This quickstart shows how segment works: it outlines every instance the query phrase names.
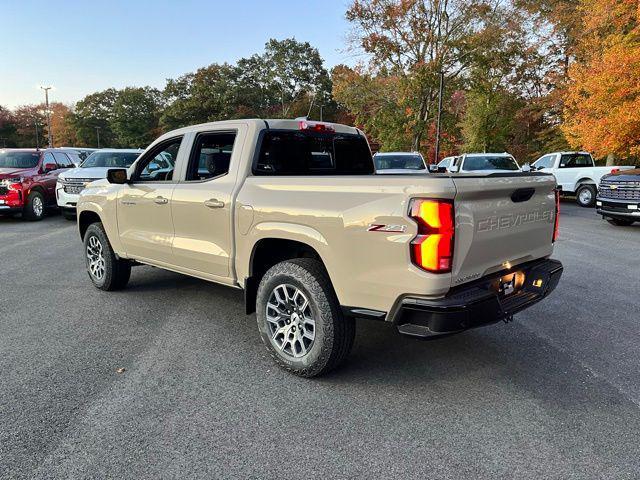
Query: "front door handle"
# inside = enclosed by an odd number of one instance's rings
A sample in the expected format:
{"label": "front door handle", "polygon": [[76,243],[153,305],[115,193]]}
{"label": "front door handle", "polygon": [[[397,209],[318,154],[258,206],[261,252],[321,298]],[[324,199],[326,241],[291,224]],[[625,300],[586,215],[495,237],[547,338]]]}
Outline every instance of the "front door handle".
{"label": "front door handle", "polygon": [[159,196],[154,199],[154,201],[155,203],[161,205],[167,204],[169,200],[168,199],[161,196]]}
{"label": "front door handle", "polygon": [[225,203],[216,199],[210,199],[206,201],[205,200],[204,205],[209,208],[223,208]]}

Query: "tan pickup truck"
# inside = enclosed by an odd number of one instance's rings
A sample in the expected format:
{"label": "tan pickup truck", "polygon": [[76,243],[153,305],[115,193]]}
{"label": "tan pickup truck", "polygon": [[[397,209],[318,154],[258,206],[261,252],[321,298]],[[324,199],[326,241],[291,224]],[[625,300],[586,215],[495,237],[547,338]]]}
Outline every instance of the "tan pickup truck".
{"label": "tan pickup truck", "polygon": [[110,169],[107,179],[93,182],[82,192],[77,208],[79,233],[83,240],[88,273],[95,286],[107,291],[125,287],[133,265],[148,264],[244,290],[247,314],[256,312],[258,327],[264,343],[278,364],[296,374],[310,377],[331,370],[346,357],[354,341],[355,318],[366,318],[394,323],[400,333],[416,337],[434,337],[510,319],[517,312],[544,298],[558,285],[563,265],[550,259],[557,230],[558,198],[554,176],[538,172],[495,173],[486,175],[435,173],[376,175],[369,146],[363,133],[355,128],[335,124],[288,120],[236,120],[198,125],[173,131],[157,139],[129,169]]}

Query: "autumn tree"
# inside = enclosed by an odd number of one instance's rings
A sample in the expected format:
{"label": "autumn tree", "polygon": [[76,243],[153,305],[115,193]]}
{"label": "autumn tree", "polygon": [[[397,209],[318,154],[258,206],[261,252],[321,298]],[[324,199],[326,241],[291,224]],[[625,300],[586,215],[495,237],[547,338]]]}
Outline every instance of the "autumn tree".
{"label": "autumn tree", "polygon": [[72,146],[77,145],[77,137],[73,122],[73,111],[67,106],[58,102],[50,103],[51,117],[51,127],[53,135],[54,146]]}
{"label": "autumn tree", "polygon": [[[408,133],[412,150],[419,150],[428,125],[435,120],[440,71],[445,74],[445,84],[450,85],[473,63],[473,55],[480,48],[487,21],[499,11],[499,3],[482,0],[354,0],[348,10],[346,16],[353,26],[354,45],[369,55],[368,73],[386,83],[393,83],[398,87],[394,94],[398,100],[396,116],[403,115],[407,118],[396,128],[405,129]],[[349,98],[337,99],[349,104]]]}
{"label": "autumn tree", "polygon": [[637,0],[581,0],[579,10],[582,15],[584,34],[578,46],[581,61],[573,64],[569,70],[570,83],[566,95],[563,129],[573,147],[586,149],[601,157],[610,154],[618,156],[640,156],[640,11]]}

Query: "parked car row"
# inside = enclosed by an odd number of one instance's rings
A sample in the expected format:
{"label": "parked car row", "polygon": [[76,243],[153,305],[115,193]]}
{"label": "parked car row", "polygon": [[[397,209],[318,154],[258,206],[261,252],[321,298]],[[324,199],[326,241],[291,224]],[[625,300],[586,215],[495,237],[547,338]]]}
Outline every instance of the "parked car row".
{"label": "parked car row", "polygon": [[[0,149],[0,214],[22,214],[24,219],[35,221],[42,219],[48,208],[61,207],[66,217],[73,218],[77,195],[88,182],[105,177],[109,167],[122,167],[132,163],[143,150],[104,150],[69,148],[59,148],[31,149]],[[106,168],[90,169],[92,165],[104,165]]]}

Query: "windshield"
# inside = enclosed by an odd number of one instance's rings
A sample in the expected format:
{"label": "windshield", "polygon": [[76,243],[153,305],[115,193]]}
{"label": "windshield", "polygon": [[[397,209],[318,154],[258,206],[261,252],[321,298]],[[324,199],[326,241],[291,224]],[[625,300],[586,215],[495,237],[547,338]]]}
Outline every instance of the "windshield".
{"label": "windshield", "polygon": [[81,166],[82,168],[101,167],[113,167],[126,168],[130,167],[139,155],[137,152],[95,152],[88,156]]}
{"label": "windshield", "polygon": [[416,170],[424,170],[425,168],[424,163],[421,156],[417,155],[388,155],[378,155],[374,156],[375,166],[377,170],[393,169]]}
{"label": "windshield", "polygon": [[519,168],[514,158],[509,156],[492,156],[489,155],[485,156],[477,156],[467,157],[464,161],[463,170],[468,171],[497,170],[517,171]]}
{"label": "windshield", "polygon": [[37,152],[4,151],[0,153],[0,168],[33,168],[37,166],[39,159],[39,153]]}

